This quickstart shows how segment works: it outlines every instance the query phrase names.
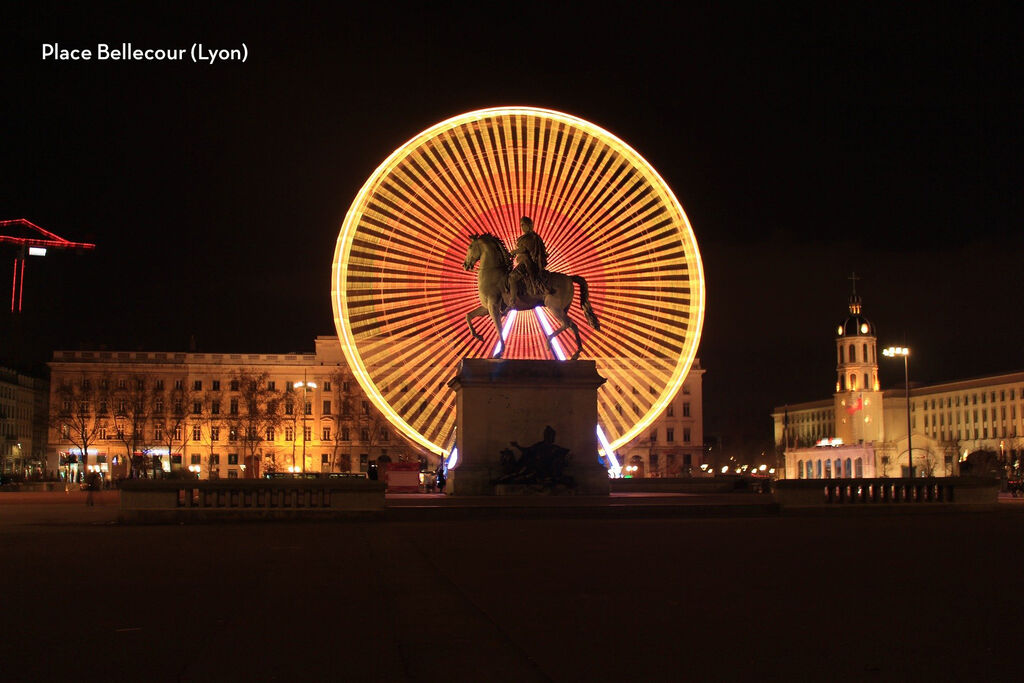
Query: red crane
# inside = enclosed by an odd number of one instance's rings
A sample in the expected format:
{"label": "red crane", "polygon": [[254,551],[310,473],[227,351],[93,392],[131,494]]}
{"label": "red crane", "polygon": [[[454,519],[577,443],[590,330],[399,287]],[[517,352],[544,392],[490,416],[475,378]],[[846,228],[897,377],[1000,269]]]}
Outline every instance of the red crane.
{"label": "red crane", "polygon": [[25,260],[27,255],[45,255],[47,249],[69,249],[83,251],[95,249],[95,244],[69,241],[23,218],[8,220],[0,220],[0,244],[7,243],[15,245],[19,249],[14,261],[14,270],[12,280],[11,313],[21,313],[22,306]]}

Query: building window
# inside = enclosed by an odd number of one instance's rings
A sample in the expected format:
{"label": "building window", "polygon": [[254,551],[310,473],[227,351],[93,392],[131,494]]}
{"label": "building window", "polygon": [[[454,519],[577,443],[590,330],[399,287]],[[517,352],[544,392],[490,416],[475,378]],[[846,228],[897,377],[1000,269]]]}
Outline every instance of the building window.
{"label": "building window", "polygon": [[267,441],[275,441],[275,431],[274,427],[266,427],[265,437]]}
{"label": "building window", "polygon": [[190,457],[191,463],[189,464],[194,465],[200,465],[201,463],[201,455],[197,454],[192,454]]}
{"label": "building window", "polygon": [[220,380],[212,380],[212,390],[215,391],[220,391]]}
{"label": "building window", "polygon": [[239,380],[235,379],[231,380],[230,379],[229,388],[230,386],[230,391],[237,392],[239,389]]}
{"label": "building window", "polygon": [[220,401],[211,401],[211,414],[216,415],[220,414]]}
{"label": "building window", "polygon": [[238,453],[228,453],[228,465],[238,465]]}
{"label": "building window", "polygon": [[666,431],[666,441],[669,442],[674,442],[674,428],[667,428]]}
{"label": "building window", "polygon": [[323,390],[326,391],[331,391],[331,383],[330,381],[326,381],[324,382],[323,383]]}
{"label": "building window", "polygon": [[331,427],[322,427],[322,441],[331,441]]}
{"label": "building window", "polygon": [[360,437],[361,441],[368,442],[370,439],[370,434],[369,429],[364,428],[360,430]]}
{"label": "building window", "polygon": [[383,441],[389,441],[390,437],[389,436],[389,430],[386,428],[381,428],[380,431],[380,439]]}
{"label": "building window", "polygon": [[331,405],[331,401],[327,400],[322,402],[322,415],[330,415],[332,407]]}
{"label": "building window", "polygon": [[202,413],[202,406],[201,401],[194,401],[192,408],[192,413],[197,415]]}
{"label": "building window", "polygon": [[658,433],[656,429],[652,430],[651,429],[649,440],[652,444],[653,443],[657,442],[657,435]]}
{"label": "building window", "polygon": [[666,414],[669,417],[674,417],[674,404],[670,402],[667,407]]}
{"label": "building window", "polygon": [[341,441],[350,441],[350,429],[347,427],[343,427],[341,430]]}
{"label": "building window", "polygon": [[856,363],[856,358],[855,345],[851,343],[848,348],[849,360],[850,363]]}
{"label": "building window", "polygon": [[228,437],[229,442],[236,442],[238,438],[238,433],[236,427],[230,427]]}
{"label": "building window", "polygon": [[174,428],[173,437],[174,441],[182,441],[182,427],[179,425]]}
{"label": "building window", "polygon": [[201,427],[198,425],[194,425],[192,428],[192,441],[201,441]]}
{"label": "building window", "polygon": [[683,431],[683,441],[687,443],[691,442],[691,429],[684,426]]}
{"label": "building window", "polygon": [[231,398],[229,406],[229,410],[230,414],[235,415],[239,414],[239,402],[237,398]]}
{"label": "building window", "polygon": [[163,430],[162,426],[155,426],[154,429],[154,441],[163,441]]}
{"label": "building window", "polygon": [[362,410],[364,415],[369,415],[370,413],[370,405],[368,401],[362,401]]}
{"label": "building window", "polygon": [[164,403],[163,398],[156,398],[154,401],[154,411],[159,414],[162,414],[164,411]]}
{"label": "building window", "polygon": [[174,382],[174,389],[177,390],[183,390],[184,388],[184,380],[180,379],[176,379]]}
{"label": "building window", "polygon": [[311,426],[303,426],[303,438],[305,442],[311,440]]}
{"label": "building window", "polygon": [[285,427],[285,441],[294,441],[294,427]]}
{"label": "building window", "polygon": [[154,382],[154,388],[157,390],[161,390],[161,392],[164,388],[164,380],[162,379],[156,379]]}
{"label": "building window", "polygon": [[845,363],[845,357],[844,348],[841,344],[839,347],[839,363],[841,364]]}
{"label": "building window", "polygon": [[276,391],[276,381],[272,380],[267,381],[267,386],[268,390],[272,391]]}
{"label": "building window", "polygon": [[307,415],[311,415],[312,413],[312,404],[310,401],[306,401],[304,405],[304,414]]}
{"label": "building window", "polygon": [[202,380],[195,380],[193,384],[193,390],[196,391],[201,391],[202,389]]}
{"label": "building window", "polygon": [[218,426],[211,426],[210,430],[211,436],[211,441],[215,442],[219,441],[220,427]]}
{"label": "building window", "polygon": [[293,403],[289,401],[290,402],[286,402],[285,407],[285,414],[288,415],[293,415],[294,413],[294,408]]}
{"label": "building window", "polygon": [[867,345],[865,342],[862,346],[862,359],[864,363],[869,362],[868,356]]}
{"label": "building window", "polygon": [[688,402],[684,402],[683,405],[683,416],[686,417],[690,417],[690,403]]}

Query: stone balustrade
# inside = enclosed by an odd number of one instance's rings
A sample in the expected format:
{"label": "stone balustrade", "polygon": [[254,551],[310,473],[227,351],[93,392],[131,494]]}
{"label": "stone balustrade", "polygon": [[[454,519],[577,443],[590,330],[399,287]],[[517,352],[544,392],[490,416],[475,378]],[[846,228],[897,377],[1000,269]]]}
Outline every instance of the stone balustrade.
{"label": "stone balustrade", "polygon": [[323,479],[280,478],[276,479],[162,480],[133,480],[121,482],[121,521],[195,521],[237,519],[273,519],[339,517],[357,513],[370,513],[384,509],[384,482],[361,478]]}
{"label": "stone balustrade", "polygon": [[967,477],[952,477],[948,478],[900,478],[779,480],[775,485],[776,501],[783,507],[807,507],[894,504],[912,504],[993,505],[997,503],[999,484],[995,479]]}

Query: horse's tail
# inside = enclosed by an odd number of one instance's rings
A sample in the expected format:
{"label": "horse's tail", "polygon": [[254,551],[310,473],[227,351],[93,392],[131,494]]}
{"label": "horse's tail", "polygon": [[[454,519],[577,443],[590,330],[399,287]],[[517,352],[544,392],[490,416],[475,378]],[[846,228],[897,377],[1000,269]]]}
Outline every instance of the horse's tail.
{"label": "horse's tail", "polygon": [[576,275],[571,275],[570,278],[579,288],[580,292],[580,305],[590,326],[596,330],[600,330],[600,326],[597,317],[592,308],[589,298],[589,290],[587,282],[583,277]]}

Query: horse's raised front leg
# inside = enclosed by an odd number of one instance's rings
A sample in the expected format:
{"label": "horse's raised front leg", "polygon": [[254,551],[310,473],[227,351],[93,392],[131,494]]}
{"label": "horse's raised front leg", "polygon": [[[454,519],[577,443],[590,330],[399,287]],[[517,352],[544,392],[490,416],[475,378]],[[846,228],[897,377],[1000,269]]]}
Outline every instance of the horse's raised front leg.
{"label": "horse's raised front leg", "polygon": [[472,322],[473,318],[488,316],[488,309],[482,305],[466,314],[466,320],[472,336],[475,340],[483,341],[484,339],[475,329]]}

